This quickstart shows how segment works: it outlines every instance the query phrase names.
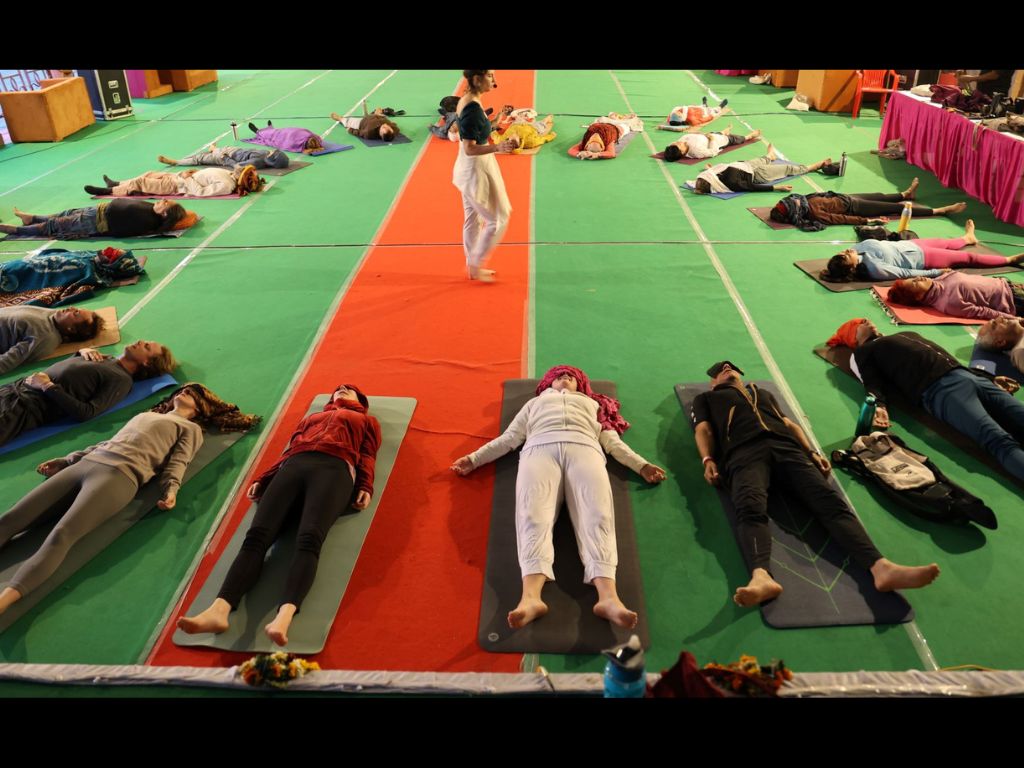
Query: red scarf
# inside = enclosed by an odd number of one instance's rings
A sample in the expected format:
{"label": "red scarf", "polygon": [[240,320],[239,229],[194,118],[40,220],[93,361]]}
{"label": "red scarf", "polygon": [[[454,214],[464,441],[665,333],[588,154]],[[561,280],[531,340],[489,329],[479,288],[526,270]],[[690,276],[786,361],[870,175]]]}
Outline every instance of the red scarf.
{"label": "red scarf", "polygon": [[603,429],[615,431],[621,434],[629,428],[630,424],[620,414],[620,402],[614,398],[593,392],[587,375],[579,369],[571,366],[559,365],[552,368],[545,374],[535,391],[537,395],[550,387],[556,378],[564,373],[569,373],[576,378],[578,391],[596,401],[599,406],[597,418]]}

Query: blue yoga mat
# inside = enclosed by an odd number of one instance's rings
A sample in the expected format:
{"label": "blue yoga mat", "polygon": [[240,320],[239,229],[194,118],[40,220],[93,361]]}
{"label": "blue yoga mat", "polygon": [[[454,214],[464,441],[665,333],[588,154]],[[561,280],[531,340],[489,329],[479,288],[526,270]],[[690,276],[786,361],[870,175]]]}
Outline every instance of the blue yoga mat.
{"label": "blue yoga mat", "polygon": [[1005,376],[1019,381],[1024,380],[1024,372],[1019,371],[1006,353],[999,351],[990,351],[983,349],[976,343],[972,352],[969,367],[982,370],[995,376]]}
{"label": "blue yoga mat", "polygon": [[[34,429],[26,431],[10,442],[0,447],[0,455],[14,451],[67,430],[82,423],[68,417],[59,421]],[[135,382],[128,395],[103,413],[109,413],[140,401],[165,388],[178,385],[177,379],[168,374]]]}

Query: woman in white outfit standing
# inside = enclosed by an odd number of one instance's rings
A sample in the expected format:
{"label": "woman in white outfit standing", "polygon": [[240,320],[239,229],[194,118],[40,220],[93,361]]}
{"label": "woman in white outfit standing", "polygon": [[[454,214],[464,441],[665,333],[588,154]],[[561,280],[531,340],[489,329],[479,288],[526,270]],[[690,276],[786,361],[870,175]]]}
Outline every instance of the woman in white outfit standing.
{"label": "woman in white outfit standing", "polygon": [[522,445],[516,488],[517,545],[523,585],[520,604],[508,614],[508,625],[515,630],[546,614],[549,608],[541,599],[541,590],[547,580],[553,580],[553,530],[560,504],[565,500],[576,534],[585,582],[593,584],[599,596],[593,613],[623,627],[632,628],[637,624],[638,615],[623,604],[617,593],[615,582],[617,552],[612,494],[606,467],[606,452],[641,475],[649,483],[659,483],[666,478],[664,470],[647,462],[624,443],[619,435],[630,426],[619,414],[619,403],[615,399],[592,392],[586,373],[564,364],[548,371],[537,387],[537,395],[523,407],[502,435],[452,464],[451,469],[462,476]]}
{"label": "woman in white outfit standing", "polygon": [[457,114],[460,136],[458,157],[453,170],[453,183],[462,194],[465,217],[463,231],[463,242],[470,279],[492,281],[494,272],[483,267],[504,233],[512,210],[494,152],[510,152],[518,147],[517,141],[511,139],[495,144],[488,143],[492,127],[481,103],[481,95],[497,87],[493,70],[463,70],[468,89],[458,103]]}

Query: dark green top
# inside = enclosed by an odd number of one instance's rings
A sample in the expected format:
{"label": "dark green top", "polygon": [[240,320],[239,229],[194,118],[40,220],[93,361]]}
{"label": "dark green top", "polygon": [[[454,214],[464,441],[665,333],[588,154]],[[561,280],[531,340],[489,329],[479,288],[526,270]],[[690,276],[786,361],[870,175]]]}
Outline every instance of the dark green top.
{"label": "dark green top", "polygon": [[487,144],[491,133],[491,123],[480,104],[471,100],[464,108],[457,119],[462,140],[476,140],[477,144]]}

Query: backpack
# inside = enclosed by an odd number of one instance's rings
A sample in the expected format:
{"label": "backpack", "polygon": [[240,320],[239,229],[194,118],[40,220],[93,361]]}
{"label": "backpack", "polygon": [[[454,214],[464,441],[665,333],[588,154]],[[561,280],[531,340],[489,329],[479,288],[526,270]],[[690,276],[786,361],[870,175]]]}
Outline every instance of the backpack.
{"label": "backpack", "polygon": [[929,458],[908,448],[905,442],[892,433],[876,432],[856,438],[848,451],[835,450],[831,455],[832,463],[863,479],[871,480],[887,494],[919,516],[931,521],[964,524],[972,521],[985,528],[997,529],[997,522],[994,512],[980,499],[947,478]]}

